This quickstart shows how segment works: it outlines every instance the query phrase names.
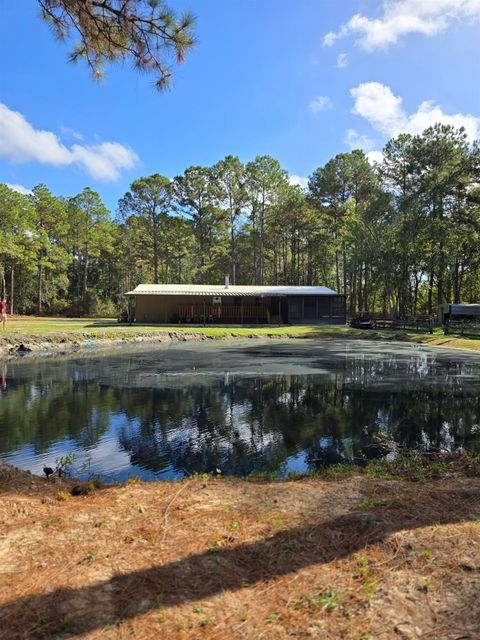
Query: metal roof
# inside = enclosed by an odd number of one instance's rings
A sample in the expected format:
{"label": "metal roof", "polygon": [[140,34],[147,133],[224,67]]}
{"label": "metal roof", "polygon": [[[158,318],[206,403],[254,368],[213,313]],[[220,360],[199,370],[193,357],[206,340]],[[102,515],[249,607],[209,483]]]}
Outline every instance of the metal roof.
{"label": "metal roof", "polygon": [[262,286],[230,285],[227,287],[224,285],[202,285],[180,284],[140,284],[133,290],[126,293],[127,296],[150,295],[203,296],[215,296],[222,297],[226,296],[239,297],[270,297],[293,296],[297,295],[306,296],[311,296],[338,295],[335,291],[324,286]]}

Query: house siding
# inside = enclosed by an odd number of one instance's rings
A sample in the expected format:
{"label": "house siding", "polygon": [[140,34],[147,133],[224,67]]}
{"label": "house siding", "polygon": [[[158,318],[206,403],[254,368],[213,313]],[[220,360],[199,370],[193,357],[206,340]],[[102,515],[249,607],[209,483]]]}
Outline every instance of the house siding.
{"label": "house siding", "polygon": [[[344,295],[334,295],[310,296],[294,296],[258,299],[250,297],[242,298],[244,305],[262,304],[269,307],[269,317],[271,322],[279,322],[277,308],[281,307],[281,322],[293,324],[346,324],[346,305]],[[202,308],[204,301],[208,305],[212,304],[212,296],[172,295],[153,295],[143,294],[135,296],[135,322],[140,323],[162,323],[169,324],[179,322],[178,308],[185,305],[190,308],[200,305],[200,312],[197,316],[196,322],[202,322]],[[242,318],[235,319],[223,323],[238,324],[242,323]],[[243,318],[245,324],[255,323],[255,320]],[[223,299],[221,304],[231,304],[233,300]],[[257,322],[262,322],[262,314],[258,315]]]}

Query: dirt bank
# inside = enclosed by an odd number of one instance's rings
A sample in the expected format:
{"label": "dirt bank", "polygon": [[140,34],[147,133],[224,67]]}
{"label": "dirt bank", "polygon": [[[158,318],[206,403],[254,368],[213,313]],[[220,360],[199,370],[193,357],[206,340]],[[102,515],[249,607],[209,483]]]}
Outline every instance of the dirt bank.
{"label": "dirt bank", "polygon": [[108,332],[103,333],[81,332],[54,332],[43,334],[10,334],[6,336],[0,336],[0,357],[14,357],[27,355],[37,355],[68,354],[83,350],[99,349],[117,345],[149,343],[154,344],[191,341],[250,339],[302,339],[306,338],[319,339],[337,338],[346,339],[361,339],[409,341],[406,335],[395,336],[391,335],[383,336],[373,333],[367,335],[363,333],[343,335],[334,332],[330,333],[325,330],[319,333],[299,334],[256,332],[254,328],[249,333],[224,330],[217,335],[198,331],[175,331],[158,329],[157,331],[120,333]]}
{"label": "dirt bank", "polygon": [[27,355],[35,355],[69,354],[84,350],[99,349],[123,344],[164,343],[192,341],[250,339],[317,339],[364,340],[388,342],[409,342],[434,347],[438,346],[458,349],[480,351],[480,340],[470,340],[451,337],[423,335],[414,335],[401,332],[383,331],[364,331],[342,327],[286,327],[234,328],[222,327],[194,328],[190,330],[169,328],[144,331],[123,325],[113,325],[106,330],[95,328],[85,331],[64,331],[39,333],[31,332],[16,332],[0,334],[0,358],[4,359]]}
{"label": "dirt bank", "polygon": [[333,480],[320,479],[274,482],[216,479],[206,476],[173,483],[131,483],[71,496],[72,481],[40,479],[3,465],[0,469],[0,560],[2,568],[0,595],[0,639],[5,640],[83,637],[88,640],[117,638],[191,640],[318,638],[355,640],[431,638],[437,640],[478,639],[480,567],[480,479],[456,475],[420,482],[359,476]]}
{"label": "dirt bank", "polygon": [[94,334],[86,332],[49,333],[44,335],[28,334],[14,334],[6,336],[0,336],[0,356],[7,357],[29,354],[33,355],[38,354],[44,355],[69,353],[85,349],[99,348],[124,344],[153,343],[183,342],[191,340],[203,340],[216,339],[216,337],[193,332],[179,332],[169,331],[147,332],[143,333],[139,331],[138,333],[129,333],[113,335]]}

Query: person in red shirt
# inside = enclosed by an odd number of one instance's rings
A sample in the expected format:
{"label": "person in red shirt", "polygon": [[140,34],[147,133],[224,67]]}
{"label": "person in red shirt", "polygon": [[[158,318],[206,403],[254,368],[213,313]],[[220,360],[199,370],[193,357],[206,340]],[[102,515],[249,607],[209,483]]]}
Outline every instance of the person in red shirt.
{"label": "person in red shirt", "polygon": [[2,299],[1,301],[0,299],[0,313],[1,321],[3,325],[3,329],[7,328],[6,327],[7,313],[6,299]]}

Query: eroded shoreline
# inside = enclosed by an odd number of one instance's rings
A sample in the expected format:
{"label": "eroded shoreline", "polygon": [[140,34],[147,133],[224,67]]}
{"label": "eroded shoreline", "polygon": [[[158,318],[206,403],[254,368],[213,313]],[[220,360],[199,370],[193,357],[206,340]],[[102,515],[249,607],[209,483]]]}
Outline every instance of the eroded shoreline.
{"label": "eroded shoreline", "polygon": [[379,338],[377,334],[340,335],[333,332],[323,331],[318,333],[304,334],[281,334],[257,332],[253,328],[251,333],[237,333],[233,330],[229,333],[228,328],[222,334],[216,335],[194,331],[183,331],[161,330],[155,331],[118,334],[114,336],[105,334],[94,334],[87,332],[74,332],[38,334],[16,334],[5,336],[0,336],[0,357],[9,358],[24,356],[68,355],[73,353],[82,352],[124,345],[181,343],[189,341],[221,341],[253,339],[281,339],[285,340],[318,339],[329,339],[333,338],[347,340],[367,339],[372,340],[389,340],[405,342],[408,338],[394,335]]}
{"label": "eroded shoreline", "polygon": [[265,327],[238,328],[221,327],[216,334],[209,329],[205,330],[193,328],[190,330],[165,328],[152,331],[133,330],[123,331],[124,327],[104,332],[74,331],[39,333],[12,333],[0,334],[0,358],[4,360],[26,356],[34,357],[55,355],[59,356],[90,352],[123,345],[183,343],[189,341],[226,341],[244,339],[300,340],[305,339],[358,341],[358,340],[406,343],[474,352],[480,352],[480,340],[469,340],[461,338],[436,335],[411,334],[387,331],[364,331],[342,327],[325,327],[303,331],[297,327],[286,327],[280,333],[276,326],[270,330]]}
{"label": "eroded shoreline", "polygon": [[[157,331],[159,332],[141,332],[133,334],[120,334],[114,337],[96,335],[86,332],[52,333],[43,335],[33,334],[16,334],[8,336],[0,337],[0,356],[10,358],[28,355],[32,356],[39,355],[66,355],[77,352],[131,344],[160,344],[191,341],[221,340],[226,338],[222,336],[210,336],[195,332]],[[235,339],[234,335],[229,339]],[[257,337],[252,335],[247,337]]]}

